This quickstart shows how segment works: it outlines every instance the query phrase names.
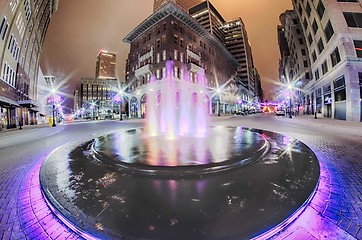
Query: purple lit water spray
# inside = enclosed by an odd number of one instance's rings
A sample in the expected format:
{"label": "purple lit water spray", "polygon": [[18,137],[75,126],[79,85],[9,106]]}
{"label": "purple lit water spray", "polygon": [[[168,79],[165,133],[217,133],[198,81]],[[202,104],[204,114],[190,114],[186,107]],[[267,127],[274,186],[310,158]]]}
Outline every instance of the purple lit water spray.
{"label": "purple lit water spray", "polygon": [[[181,74],[180,79],[175,77],[174,66],[174,62],[170,60],[166,64],[166,77],[159,81],[152,77],[150,84],[148,84],[147,108],[146,119],[146,129],[149,136],[163,136],[168,139],[175,139],[181,136],[200,137],[206,136],[207,130],[209,111],[209,98],[207,97],[206,80],[203,70],[197,73],[195,82],[191,82],[188,74]],[[188,72],[184,70],[183,72]]]}

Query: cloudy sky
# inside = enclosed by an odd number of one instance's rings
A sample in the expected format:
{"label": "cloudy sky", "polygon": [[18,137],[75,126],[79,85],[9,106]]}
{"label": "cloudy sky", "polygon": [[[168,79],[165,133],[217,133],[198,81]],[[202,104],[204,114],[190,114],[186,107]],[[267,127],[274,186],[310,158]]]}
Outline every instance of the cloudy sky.
{"label": "cloudy sky", "polygon": [[[41,64],[44,74],[51,74],[55,72],[62,72],[70,77],[70,84],[72,90],[81,77],[95,77],[96,56],[101,49],[117,52],[117,76],[123,80],[125,63],[130,46],[122,41],[128,33],[153,12],[153,0],[60,0],[58,10],[52,17],[45,40],[41,60]],[[292,8],[291,0],[210,0],[224,18],[228,20],[238,17],[242,18],[246,26],[253,52],[254,62],[261,76],[263,89],[267,99],[271,99],[274,85],[269,82],[278,79],[278,62],[280,57],[277,42],[277,33],[276,29],[279,22],[279,15],[286,10]]]}

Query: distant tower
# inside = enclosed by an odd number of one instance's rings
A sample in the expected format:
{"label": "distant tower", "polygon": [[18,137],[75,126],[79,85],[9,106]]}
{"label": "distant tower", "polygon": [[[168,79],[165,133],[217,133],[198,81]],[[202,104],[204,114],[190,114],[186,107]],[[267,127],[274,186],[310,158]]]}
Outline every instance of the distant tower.
{"label": "distant tower", "polygon": [[173,2],[185,11],[187,12],[190,8],[200,3],[202,1],[200,0],[154,0],[154,12],[161,8],[161,7],[169,2]]}
{"label": "distant tower", "polygon": [[116,54],[103,50],[101,50],[98,55],[97,57],[96,68],[96,79],[116,79],[115,74],[116,58]]}

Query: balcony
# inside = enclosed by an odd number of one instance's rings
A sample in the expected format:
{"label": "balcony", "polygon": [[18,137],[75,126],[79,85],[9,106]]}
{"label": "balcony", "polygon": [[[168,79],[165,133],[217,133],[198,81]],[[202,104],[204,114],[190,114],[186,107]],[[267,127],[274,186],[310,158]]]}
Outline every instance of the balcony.
{"label": "balcony", "polygon": [[187,56],[188,57],[190,57],[198,61],[199,63],[201,59],[201,57],[199,55],[188,49],[186,50]]}
{"label": "balcony", "polygon": [[152,74],[153,65],[151,64],[147,64],[141,67],[136,70],[135,71],[135,75],[138,80],[141,76],[143,76],[148,73]]}
{"label": "balcony", "polygon": [[154,52],[152,47],[151,46],[151,50],[138,58],[138,62],[140,63],[150,58],[151,58],[152,63],[153,61],[153,54]]}
{"label": "balcony", "polygon": [[201,73],[204,74],[205,70],[201,67],[194,63],[191,62],[187,64],[187,68],[189,72]]}

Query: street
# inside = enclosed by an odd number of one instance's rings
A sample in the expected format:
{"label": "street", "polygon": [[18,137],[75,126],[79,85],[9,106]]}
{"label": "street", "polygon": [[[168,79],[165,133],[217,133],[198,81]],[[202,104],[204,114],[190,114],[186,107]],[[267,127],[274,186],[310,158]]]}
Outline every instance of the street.
{"label": "street", "polygon": [[[313,115],[298,116],[290,118],[269,113],[262,113],[246,116],[230,116],[212,117],[212,125],[239,126],[260,129],[277,132],[302,141],[314,151],[319,159],[321,167],[321,178],[323,182],[317,192],[315,199],[303,214],[312,217],[314,221],[324,225],[323,229],[314,228],[310,220],[298,219],[283,232],[275,238],[280,239],[288,238],[288,236],[307,237],[314,239],[327,238],[362,239],[362,152],[362,124],[357,122],[350,122],[326,119],[314,119]],[[0,234],[3,239],[25,239],[31,232],[33,223],[25,226],[19,213],[19,201],[23,198],[22,193],[23,186],[27,183],[24,179],[44,157],[61,145],[71,142],[84,142],[102,135],[121,129],[133,128],[142,126],[142,120],[132,120],[126,121],[97,121],[69,123],[52,128],[47,126],[28,128],[6,132],[0,132]],[[60,233],[56,236],[48,233],[45,228],[45,235],[37,235],[37,238],[59,238]],[[316,201],[323,198],[325,201]]]}

